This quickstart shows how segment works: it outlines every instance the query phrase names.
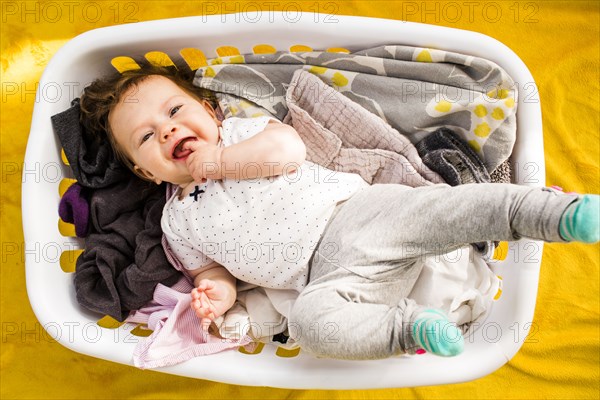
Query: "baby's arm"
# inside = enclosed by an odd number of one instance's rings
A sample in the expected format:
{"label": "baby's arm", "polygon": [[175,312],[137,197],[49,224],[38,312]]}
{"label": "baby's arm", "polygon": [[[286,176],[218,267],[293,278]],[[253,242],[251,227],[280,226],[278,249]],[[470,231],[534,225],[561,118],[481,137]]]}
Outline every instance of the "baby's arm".
{"label": "baby's arm", "polygon": [[210,179],[217,180],[225,178],[239,179],[239,180],[280,175],[285,172],[292,172],[306,160],[306,147],[296,130],[291,126],[271,120],[263,131],[242,142],[226,147],[218,147],[195,141],[186,142],[186,147],[194,152],[187,158],[187,166],[194,180]]}
{"label": "baby's arm", "polygon": [[236,299],[236,280],[224,267],[214,261],[212,264],[198,269],[189,271],[194,280],[194,288],[191,293],[192,300],[191,305],[197,316],[202,318],[203,329],[207,329],[210,321],[215,319],[222,315],[232,307]]}

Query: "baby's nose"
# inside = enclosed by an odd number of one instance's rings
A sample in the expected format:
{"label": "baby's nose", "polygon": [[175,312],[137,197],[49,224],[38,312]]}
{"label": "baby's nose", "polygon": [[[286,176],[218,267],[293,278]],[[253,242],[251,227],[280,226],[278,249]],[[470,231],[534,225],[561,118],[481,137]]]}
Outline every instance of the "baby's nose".
{"label": "baby's nose", "polygon": [[176,132],[177,128],[173,125],[168,125],[163,131],[162,138],[166,140],[169,137]]}

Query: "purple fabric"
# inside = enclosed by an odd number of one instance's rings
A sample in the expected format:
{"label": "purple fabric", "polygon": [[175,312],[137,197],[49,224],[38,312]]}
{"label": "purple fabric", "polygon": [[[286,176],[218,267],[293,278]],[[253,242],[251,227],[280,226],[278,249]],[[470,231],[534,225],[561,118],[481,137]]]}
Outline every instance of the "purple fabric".
{"label": "purple fabric", "polygon": [[59,205],[59,217],[65,222],[75,224],[75,232],[78,237],[86,237],[89,231],[89,219],[90,215],[89,202],[89,194],[85,188],[78,183],[75,183],[69,187],[63,196]]}

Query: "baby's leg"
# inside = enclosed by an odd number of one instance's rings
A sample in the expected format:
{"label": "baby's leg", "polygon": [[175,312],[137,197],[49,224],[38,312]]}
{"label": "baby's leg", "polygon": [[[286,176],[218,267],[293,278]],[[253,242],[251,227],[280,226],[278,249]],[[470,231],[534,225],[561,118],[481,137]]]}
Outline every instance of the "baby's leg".
{"label": "baby's leg", "polygon": [[[413,354],[421,348],[438,355],[456,355],[462,351],[464,341],[461,332],[446,317],[441,311],[428,309],[407,298],[423,266],[412,262],[391,262],[384,265],[362,266],[361,276],[333,264],[323,263],[322,259],[312,263],[310,282],[296,300],[289,319],[290,336],[297,341],[303,350],[324,357],[347,359],[378,359],[406,353]],[[340,253],[339,258],[340,263],[349,264],[349,260]]]}
{"label": "baby's leg", "polygon": [[[369,265],[375,262],[415,258],[431,254],[443,254],[467,244],[490,240],[515,240],[525,237],[548,241],[565,241],[559,233],[561,218],[569,205],[580,198],[576,195],[568,195],[548,189],[526,187],[508,184],[470,184],[453,187],[442,185],[414,188],[397,185],[374,185],[364,189],[344,203],[334,221],[330,222],[330,231],[341,231],[352,229],[345,242],[351,245],[344,250],[354,252],[359,265]],[[598,208],[597,196],[587,196],[592,206],[587,208],[585,220],[590,214],[589,209]],[[345,220],[354,220],[352,228],[344,225]],[[577,240],[582,238],[570,237]]]}

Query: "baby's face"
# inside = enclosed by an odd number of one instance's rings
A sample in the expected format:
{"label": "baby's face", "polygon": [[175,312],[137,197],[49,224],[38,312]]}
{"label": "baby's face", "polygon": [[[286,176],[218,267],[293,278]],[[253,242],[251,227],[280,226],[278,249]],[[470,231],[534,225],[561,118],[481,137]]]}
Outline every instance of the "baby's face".
{"label": "baby's face", "polygon": [[202,103],[167,78],[160,76],[150,76],[136,86],[131,87],[122,97],[120,101],[111,111],[108,118],[115,140],[135,164],[135,168],[145,176],[158,183],[165,181],[182,186],[193,182],[185,163],[190,151],[182,149],[182,144],[190,140],[197,140],[217,145],[219,138],[219,129],[220,123],[208,103]]}

